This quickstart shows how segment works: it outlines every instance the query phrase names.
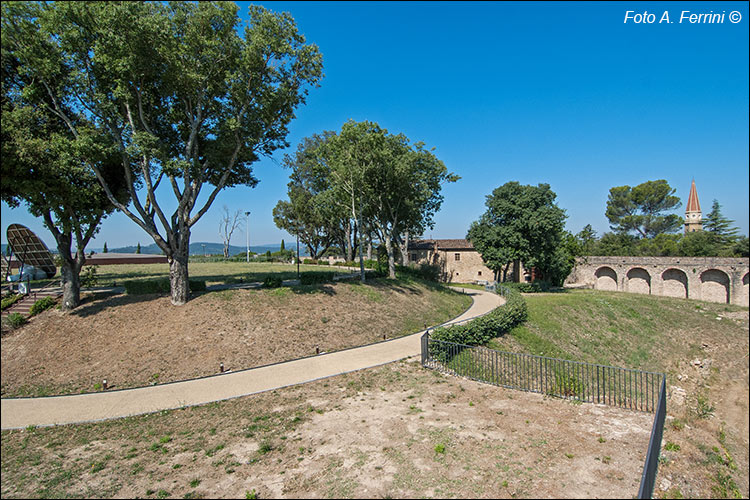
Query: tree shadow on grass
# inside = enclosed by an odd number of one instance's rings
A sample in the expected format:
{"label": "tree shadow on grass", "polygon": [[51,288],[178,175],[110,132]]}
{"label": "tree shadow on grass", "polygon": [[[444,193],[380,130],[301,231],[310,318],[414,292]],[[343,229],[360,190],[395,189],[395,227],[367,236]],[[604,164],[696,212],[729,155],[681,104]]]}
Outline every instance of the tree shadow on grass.
{"label": "tree shadow on grass", "polygon": [[128,295],[118,292],[94,292],[82,297],[81,303],[77,308],[70,312],[71,315],[77,316],[83,318],[93,316],[109,308],[118,307],[130,304],[152,301],[165,296],[169,294],[158,294]]}

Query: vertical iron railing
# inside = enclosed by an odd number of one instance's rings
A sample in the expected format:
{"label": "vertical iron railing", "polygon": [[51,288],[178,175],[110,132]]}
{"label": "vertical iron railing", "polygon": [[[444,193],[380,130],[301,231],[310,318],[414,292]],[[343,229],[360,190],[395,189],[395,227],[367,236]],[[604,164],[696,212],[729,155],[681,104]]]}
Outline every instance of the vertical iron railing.
{"label": "vertical iron railing", "polygon": [[429,332],[422,336],[422,365],[428,368],[499,386],[587,402],[603,404],[647,412],[656,412],[659,396],[659,388],[665,379],[663,374],[540,356],[500,351],[478,346],[472,346],[437,340],[430,337]]}
{"label": "vertical iron railing", "polygon": [[652,498],[656,478],[666,413],[666,380],[662,379],[658,398],[658,402],[647,453],[642,475],[638,496],[639,499],[643,499]]}
{"label": "vertical iron railing", "polygon": [[603,404],[640,411],[654,412],[655,416],[638,494],[638,498],[651,498],[655,483],[666,412],[666,378],[663,374],[533,355],[514,353],[432,339],[428,332],[421,337],[421,360],[424,367],[463,377],[504,387],[539,393],[587,402]]}

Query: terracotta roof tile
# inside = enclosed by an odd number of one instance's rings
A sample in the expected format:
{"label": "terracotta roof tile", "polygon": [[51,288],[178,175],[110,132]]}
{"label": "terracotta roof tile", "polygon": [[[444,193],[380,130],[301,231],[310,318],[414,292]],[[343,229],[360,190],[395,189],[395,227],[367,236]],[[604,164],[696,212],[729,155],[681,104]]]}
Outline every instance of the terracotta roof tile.
{"label": "terracotta roof tile", "polygon": [[700,212],[701,210],[699,202],[696,188],[694,179],[691,185],[687,206],[686,208],[686,212]]}
{"label": "terracotta roof tile", "polygon": [[428,239],[424,240],[409,241],[409,250],[423,250],[434,249],[436,242],[439,250],[455,250],[468,249],[473,250],[474,248],[471,242],[465,239]]}

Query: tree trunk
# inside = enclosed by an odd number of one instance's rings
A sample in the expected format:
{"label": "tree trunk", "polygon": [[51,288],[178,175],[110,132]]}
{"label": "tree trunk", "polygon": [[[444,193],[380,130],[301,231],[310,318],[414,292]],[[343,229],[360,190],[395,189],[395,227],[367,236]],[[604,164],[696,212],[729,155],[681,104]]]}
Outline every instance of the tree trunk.
{"label": "tree trunk", "polygon": [[373,248],[372,242],[372,238],[369,238],[368,240],[367,251],[367,260],[372,260],[372,246]]}
{"label": "tree trunk", "polygon": [[409,231],[407,231],[404,236],[403,241],[400,245],[402,265],[407,267],[409,263],[408,257]]}
{"label": "tree trunk", "polygon": [[395,260],[392,241],[390,237],[386,237],[384,240],[388,260],[388,264],[389,278],[394,279],[396,278],[395,269]]}
{"label": "tree trunk", "polygon": [[181,248],[173,255],[168,257],[170,268],[171,301],[173,305],[183,305],[188,301],[189,295],[188,260],[188,255],[187,248]]}
{"label": "tree trunk", "polygon": [[80,305],[80,285],[79,268],[74,260],[63,258],[63,262],[61,268],[61,281],[63,293],[62,306],[62,310],[66,312],[72,310]]}
{"label": "tree trunk", "polygon": [[61,284],[63,292],[63,297],[61,309],[66,312],[72,310],[80,305],[80,270],[85,260],[85,253],[84,249],[77,249],[76,255],[77,259],[71,255],[72,237],[71,233],[55,233],[58,251],[62,262],[60,271],[61,275]]}
{"label": "tree trunk", "polygon": [[352,236],[351,225],[349,221],[347,221],[345,233],[345,237],[346,241],[345,243],[346,247],[346,262],[350,262],[354,260],[352,240]]}

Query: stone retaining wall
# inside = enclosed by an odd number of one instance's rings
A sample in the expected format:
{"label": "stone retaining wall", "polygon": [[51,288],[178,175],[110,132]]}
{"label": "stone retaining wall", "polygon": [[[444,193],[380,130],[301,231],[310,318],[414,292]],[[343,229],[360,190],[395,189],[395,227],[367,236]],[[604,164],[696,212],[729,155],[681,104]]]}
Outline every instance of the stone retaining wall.
{"label": "stone retaining wall", "polygon": [[575,266],[566,280],[567,285],[581,285],[596,289],[677,297],[748,306],[750,299],[748,280],[748,273],[750,269],[750,258],[692,257],[640,257],[618,256],[590,256],[577,258]]}

